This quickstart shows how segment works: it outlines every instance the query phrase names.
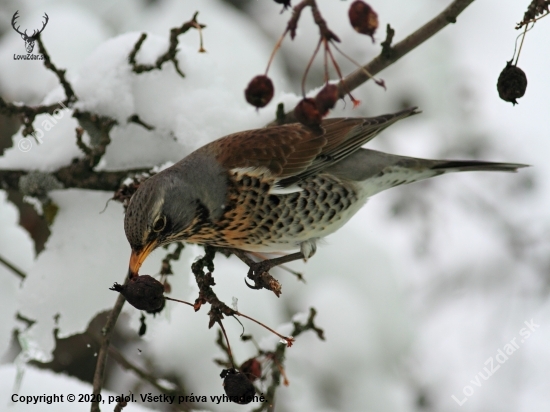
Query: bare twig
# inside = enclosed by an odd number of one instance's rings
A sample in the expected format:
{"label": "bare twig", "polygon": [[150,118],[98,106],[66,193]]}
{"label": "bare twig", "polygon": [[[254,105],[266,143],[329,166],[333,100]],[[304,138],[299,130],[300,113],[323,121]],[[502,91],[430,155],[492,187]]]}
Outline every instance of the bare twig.
{"label": "bare twig", "polygon": [[229,340],[226,332],[222,322],[221,320],[216,321],[219,325],[226,342],[227,353],[232,369],[235,369],[235,365],[233,355],[231,349]]}
{"label": "bare twig", "polygon": [[0,263],[7,267],[9,269],[15,274],[21,278],[21,279],[25,279],[26,278],[26,274],[15,266],[6,260],[1,256],[0,257]]}
{"label": "bare twig", "polygon": [[154,127],[146,123],[136,114],[134,114],[127,119],[128,122],[131,122],[139,125],[143,127],[147,130],[152,131],[150,130],[154,130]]}
{"label": "bare twig", "polygon": [[[236,310],[233,310],[232,316],[241,316],[246,318],[256,323],[277,336],[282,340],[286,342],[288,347],[291,347],[295,340],[292,336],[288,337],[281,334],[277,332],[273,329],[261,322],[255,319]],[[166,300],[168,300],[185,304],[189,306],[194,307],[194,305],[189,302],[169,297],[165,297]],[[221,327],[221,322],[219,322],[219,323]],[[225,335],[225,330],[224,333]]]}
{"label": "bare twig", "polygon": [[[258,412],[266,410],[270,411],[274,411],[275,403],[275,393],[283,376],[283,382],[288,386],[288,380],[285,375],[283,366],[285,358],[285,354],[287,346],[283,345],[277,345],[275,351],[264,354],[273,361],[274,365],[271,371],[271,382],[267,389],[265,396],[268,402],[262,404],[256,409],[253,411]],[[306,331],[311,330],[315,331],[320,339],[324,340],[324,334],[323,330],[317,327],[314,322],[314,319],[317,313],[314,308],[310,308],[309,317],[305,324],[302,324],[298,322],[293,322],[294,328],[291,336],[296,337]]]}
{"label": "bare twig", "polygon": [[49,55],[41,39],[41,34],[37,38],[37,42],[39,47],[39,51],[44,57],[44,63],[45,67],[55,73],[65,92],[66,97],[63,103],[68,106],[77,101],[77,97],[71,85],[67,80],[65,76],[66,70],[59,69],[53,64]]}
{"label": "bare twig", "polygon": [[[112,332],[116,324],[119,315],[125,302],[125,297],[120,293],[113,308],[109,314],[105,325],[101,331],[102,336],[95,369],[93,381],[93,395],[100,395],[103,384],[107,355],[109,351],[110,341]],[[100,412],[99,402],[91,402],[91,412]],[[124,284],[127,284],[130,278],[126,275]]]}
{"label": "bare twig", "polygon": [[136,61],[136,56],[147,36],[147,34],[143,32],[138,40],[128,58],[128,62],[132,65],[132,70],[136,73],[141,73],[155,70],[160,70],[163,64],[169,61],[173,63],[176,70],[181,77],[185,77],[184,73],[180,70],[178,61],[176,56],[178,44],[178,36],[188,31],[189,29],[194,28],[199,31],[200,39],[200,47],[199,52],[204,52],[202,41],[202,29],[207,26],[198,23],[196,19],[198,14],[196,11],[191,20],[185,23],[181,27],[171,29],[170,36],[170,41],[168,50],[163,54],[157,58],[155,64],[138,64]]}
{"label": "bare twig", "polygon": [[5,102],[0,96],[0,113],[10,116],[18,116],[25,127],[22,132],[23,136],[31,135],[35,132],[33,123],[37,115],[42,114],[53,114],[62,108],[71,107],[73,103],[77,101],[77,98],[72,87],[65,77],[65,70],[59,69],[51,62],[51,59],[42,42],[40,35],[38,35],[36,40],[38,43],[39,51],[44,57],[44,63],[45,67],[53,72],[58,78],[65,92],[66,98],[61,104],[57,103],[48,105],[31,106],[14,104]]}
{"label": "bare twig", "polygon": [[[528,7],[527,11],[525,13],[522,21],[516,25],[516,29],[519,29],[525,25],[527,25],[532,22],[534,23],[541,18],[546,16],[546,15],[550,14],[550,0],[533,0]],[[536,17],[542,14],[542,17]]]}

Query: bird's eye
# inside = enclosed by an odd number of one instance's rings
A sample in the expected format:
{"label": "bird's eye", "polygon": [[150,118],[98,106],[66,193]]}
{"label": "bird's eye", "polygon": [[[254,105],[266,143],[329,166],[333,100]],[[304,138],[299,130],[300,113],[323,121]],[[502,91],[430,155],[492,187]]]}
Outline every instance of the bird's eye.
{"label": "bird's eye", "polygon": [[155,222],[153,226],[153,231],[156,232],[160,232],[165,228],[166,224],[166,217],[164,216],[160,216]]}

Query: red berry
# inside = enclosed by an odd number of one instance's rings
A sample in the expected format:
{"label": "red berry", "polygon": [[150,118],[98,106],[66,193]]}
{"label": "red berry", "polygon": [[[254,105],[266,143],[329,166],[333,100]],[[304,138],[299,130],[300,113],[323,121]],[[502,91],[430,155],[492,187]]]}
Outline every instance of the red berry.
{"label": "red berry", "polygon": [[274,93],[274,89],[272,81],[266,75],[260,75],[253,78],[248,85],[245,91],[245,97],[247,101],[252,105],[258,108],[264,107],[270,102],[272,98]]}
{"label": "red berry", "polygon": [[307,126],[314,127],[319,126],[322,120],[322,116],[317,107],[315,99],[309,98],[303,98],[299,103],[294,110],[294,114],[297,120],[301,123]]}
{"label": "red berry", "polygon": [[378,26],[378,17],[376,12],[367,4],[361,0],[357,0],[352,3],[348,12],[351,25],[358,32],[370,36],[374,40],[373,36]]}
{"label": "red berry", "polygon": [[240,370],[251,382],[253,382],[261,377],[261,363],[255,358],[250,358],[241,365]]}
{"label": "red berry", "polygon": [[328,112],[328,111],[334,107],[339,98],[339,93],[338,86],[331,84],[327,84],[324,88],[320,90],[320,91],[315,98],[316,105],[319,112],[320,112],[321,116],[325,116]]}

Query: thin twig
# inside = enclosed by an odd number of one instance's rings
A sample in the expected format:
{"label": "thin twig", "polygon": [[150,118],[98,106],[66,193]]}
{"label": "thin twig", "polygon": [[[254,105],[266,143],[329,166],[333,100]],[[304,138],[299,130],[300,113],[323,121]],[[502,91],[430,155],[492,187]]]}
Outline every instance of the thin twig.
{"label": "thin twig", "polygon": [[[236,310],[233,310],[233,316],[241,316],[246,318],[250,320],[263,327],[277,336],[281,339],[286,341],[288,347],[292,346],[292,345],[295,340],[293,337],[288,337],[281,334],[277,332],[273,329],[261,322],[255,319]],[[173,301],[185,304],[189,306],[194,307],[192,303],[185,301],[169,297],[165,297],[166,301],[167,300]],[[221,322],[220,323],[221,326]]]}
{"label": "thin twig", "polygon": [[514,66],[517,66],[518,61],[521,53],[522,47],[524,42],[528,27],[528,24],[526,24],[524,30],[523,35],[521,40],[519,49],[516,58],[516,62],[515,60]]}
{"label": "thin twig", "polygon": [[41,39],[41,35],[38,36],[36,40],[39,48],[39,52],[44,56],[44,66],[48,69],[55,73],[65,92],[66,97],[64,101],[64,105],[69,105],[77,101],[77,97],[71,85],[67,80],[65,76],[66,70],[62,69],[58,69],[52,62],[50,57]]}
{"label": "thin twig", "polygon": [[26,278],[26,274],[15,266],[6,260],[1,256],[0,257],[0,263],[1,263],[22,279],[24,279]]}
{"label": "thin twig", "polygon": [[287,347],[291,347],[295,340],[292,336],[288,337],[281,334],[277,332],[273,329],[261,322],[253,318],[238,311],[236,311],[236,315],[244,317],[254,322],[268,330],[277,336],[281,339],[286,341]]}
{"label": "thin twig", "polygon": [[[105,325],[101,331],[102,336],[95,369],[93,381],[93,395],[99,395],[102,389],[107,356],[109,350],[111,335],[126,299],[120,293],[113,308],[109,314]],[[91,412],[100,412],[99,402],[91,402]],[[130,278],[126,275],[124,284],[127,284]]]}
{"label": "thin twig", "polygon": [[227,346],[227,349],[228,357],[232,367],[232,369],[235,369],[235,365],[232,352],[231,349],[229,340],[222,322],[223,321],[219,320],[216,322],[218,323],[225,338]]}
{"label": "thin twig", "polygon": [[181,77],[185,77],[184,73],[180,70],[178,60],[176,56],[178,51],[178,36],[185,33],[192,28],[198,29],[200,38],[200,47],[199,52],[204,52],[202,40],[202,29],[206,27],[206,26],[197,22],[198,11],[193,16],[191,20],[185,23],[180,27],[171,29],[169,46],[166,52],[159,56],[154,64],[138,64],[136,61],[136,56],[140,49],[143,43],[147,37],[147,33],[142,33],[128,57],[128,61],[131,66],[133,71],[137,74],[154,70],[160,70],[163,64],[171,60],[176,70]]}

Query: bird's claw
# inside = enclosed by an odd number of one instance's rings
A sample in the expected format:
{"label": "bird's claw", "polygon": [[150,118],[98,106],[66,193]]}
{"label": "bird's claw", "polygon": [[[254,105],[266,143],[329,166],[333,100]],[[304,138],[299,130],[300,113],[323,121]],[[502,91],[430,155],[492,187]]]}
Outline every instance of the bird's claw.
{"label": "bird's claw", "polygon": [[260,262],[250,267],[248,274],[248,278],[252,280],[254,284],[250,284],[245,278],[245,283],[249,288],[257,290],[264,288],[273,291],[278,298],[281,293],[281,284],[274,278],[269,274],[268,270],[270,269],[269,265],[266,265],[264,260],[264,262]]}

